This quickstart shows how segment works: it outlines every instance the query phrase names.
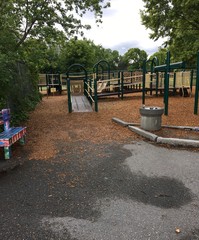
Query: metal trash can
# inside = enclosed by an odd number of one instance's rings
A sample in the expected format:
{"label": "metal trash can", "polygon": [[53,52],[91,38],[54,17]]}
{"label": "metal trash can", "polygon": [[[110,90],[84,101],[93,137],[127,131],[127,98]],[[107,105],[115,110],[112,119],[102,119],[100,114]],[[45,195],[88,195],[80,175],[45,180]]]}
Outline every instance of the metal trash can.
{"label": "metal trash can", "polygon": [[140,108],[141,120],[141,128],[145,130],[147,130],[156,131],[161,129],[161,124],[162,120],[161,117],[164,111],[164,108],[152,106],[147,106],[149,107],[142,107]]}

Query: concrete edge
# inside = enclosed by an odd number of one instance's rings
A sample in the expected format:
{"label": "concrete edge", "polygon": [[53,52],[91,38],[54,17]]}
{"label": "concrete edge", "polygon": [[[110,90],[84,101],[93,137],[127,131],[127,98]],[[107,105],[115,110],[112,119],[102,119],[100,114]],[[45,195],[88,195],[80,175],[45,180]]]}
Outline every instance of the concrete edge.
{"label": "concrete edge", "polygon": [[[170,125],[172,126],[166,125],[161,125],[162,128],[164,128],[179,129],[184,130],[199,131],[199,127],[187,126],[176,126]],[[140,126],[140,124],[138,123],[134,123],[126,122],[118,118],[114,117],[113,116],[112,121],[126,127],[127,126]]]}
{"label": "concrete edge", "polygon": [[134,132],[152,141],[156,142],[158,137],[158,136],[154,134],[139,128],[134,126],[128,126],[129,129]]}
{"label": "concrete edge", "polygon": [[163,125],[160,127],[166,128],[177,129],[186,130],[195,131],[199,131],[199,127],[185,126],[174,126],[170,125],[172,126],[167,125]]}
{"label": "concrete edge", "polygon": [[119,119],[120,118],[114,118],[116,117],[112,118],[112,121],[119,124],[120,125],[126,127],[129,125],[128,123],[124,121]]}
{"label": "concrete edge", "polygon": [[157,143],[168,144],[175,146],[183,146],[187,147],[185,146],[195,147],[199,147],[199,141],[195,140],[187,139],[171,138],[167,138],[159,137],[156,139]]}
{"label": "concrete edge", "polygon": [[[199,140],[184,139],[174,138],[168,138],[160,137],[157,135],[152,133],[135,126],[140,126],[140,124],[134,123],[128,123],[118,118],[112,118],[112,121],[121,125],[122,126],[127,127],[132,131],[154,142],[162,144],[167,144],[175,146],[195,147],[199,147]],[[180,126],[172,126],[162,125],[162,127],[169,128],[180,129],[189,130],[198,131],[199,128],[198,127]]]}
{"label": "concrete edge", "polygon": [[132,123],[126,122],[118,118],[114,117],[112,119],[113,122],[117,123],[122,126],[127,127],[130,125],[133,126],[140,126],[140,124],[136,123]]}

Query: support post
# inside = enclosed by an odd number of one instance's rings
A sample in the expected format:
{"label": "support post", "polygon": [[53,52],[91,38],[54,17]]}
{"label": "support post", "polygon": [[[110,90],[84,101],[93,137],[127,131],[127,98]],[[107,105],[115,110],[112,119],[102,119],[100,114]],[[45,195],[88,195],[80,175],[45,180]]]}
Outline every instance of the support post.
{"label": "support post", "polygon": [[11,151],[11,147],[4,147],[4,156],[6,160],[10,159],[12,155]]}
{"label": "support post", "polygon": [[87,94],[88,88],[87,83],[88,85],[88,79],[86,78],[85,77],[83,81],[84,83],[84,94],[88,99],[88,92]]}
{"label": "support post", "polygon": [[194,70],[192,69],[190,73],[190,91],[192,94],[193,84],[193,80]]}
{"label": "support post", "polygon": [[197,66],[196,81],[195,95],[194,110],[194,114],[198,114],[198,99],[199,85],[199,51],[197,54]]}
{"label": "support post", "polygon": [[164,114],[167,115],[168,115],[168,104],[169,88],[169,83],[170,67],[170,51],[168,51],[167,54],[166,65],[165,78],[165,82],[164,97],[164,105],[165,103]]}
{"label": "support post", "polygon": [[[89,82],[89,92],[90,96],[93,96],[92,87],[92,80],[90,77]],[[92,106],[92,101],[91,97],[89,97],[89,101]],[[95,76],[95,75],[94,74],[94,76]],[[95,95],[95,92],[94,93]]]}
{"label": "support post", "polygon": [[159,74],[160,73],[156,72],[156,96],[158,96],[158,92],[159,82]]}
{"label": "support post", "polygon": [[150,94],[152,97],[153,83],[153,60],[151,61],[150,72]]}
{"label": "support post", "polygon": [[67,87],[68,101],[68,110],[70,114],[72,111],[72,107],[71,94],[70,83],[70,79],[68,75],[67,80]]}
{"label": "support post", "polygon": [[118,92],[118,97],[120,97],[121,89],[121,84],[120,86],[121,80],[121,73],[119,70],[118,75],[118,81],[117,85],[119,86],[117,86]]}
{"label": "support post", "polygon": [[95,112],[98,112],[98,102],[97,89],[97,78],[95,78],[94,81],[94,94],[95,108]]}
{"label": "support post", "polygon": [[142,82],[142,105],[145,105],[145,89],[146,75],[145,77],[146,71],[146,60],[144,60],[143,63],[143,70],[142,75],[143,73]]}
{"label": "support post", "polygon": [[173,92],[175,95],[176,89],[176,72],[174,72],[173,86]]}
{"label": "support post", "polygon": [[121,78],[121,98],[123,101],[124,89],[124,75],[122,70],[121,75],[122,73]]}
{"label": "support post", "polygon": [[131,82],[130,80],[131,84],[130,89],[132,90],[133,89],[133,85],[132,84],[133,80],[132,75],[133,77],[133,71],[131,71]]}

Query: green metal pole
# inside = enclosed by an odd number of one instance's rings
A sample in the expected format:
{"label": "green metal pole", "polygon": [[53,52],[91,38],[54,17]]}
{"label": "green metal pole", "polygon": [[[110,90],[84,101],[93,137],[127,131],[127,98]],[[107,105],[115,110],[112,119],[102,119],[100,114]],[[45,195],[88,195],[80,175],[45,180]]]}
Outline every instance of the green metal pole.
{"label": "green metal pole", "polygon": [[[93,96],[92,89],[92,81],[95,81],[90,78],[89,81],[89,92],[90,96]],[[89,97],[89,101],[92,106],[92,101],[91,97]],[[95,92],[94,93],[95,95]]]}
{"label": "green metal pole", "polygon": [[123,101],[124,89],[124,75],[122,70],[121,86],[121,98]]}
{"label": "green metal pole", "polygon": [[153,65],[154,63],[152,59],[151,63],[150,70],[151,75],[150,73],[150,95],[152,95],[152,91],[153,85],[152,86],[153,78]]}
{"label": "green metal pole", "polygon": [[193,80],[194,70],[192,69],[190,73],[190,88],[192,94],[193,84]]}
{"label": "green metal pole", "polygon": [[87,79],[85,79],[87,78],[83,79],[84,93],[85,96],[88,97],[86,90],[87,86],[86,83],[88,83]]}
{"label": "green metal pole", "polygon": [[132,87],[133,78],[132,80],[133,72],[132,70],[131,72],[131,85],[130,89],[132,90],[133,86]]}
{"label": "green metal pole", "polygon": [[158,92],[159,82],[159,73],[157,71],[156,76],[156,96],[158,96]]}
{"label": "green metal pole", "polygon": [[174,72],[173,86],[173,92],[175,95],[176,89],[176,72]]}
{"label": "green metal pole", "polygon": [[85,78],[83,79],[84,83],[84,94],[88,99],[88,92],[87,94],[88,88],[88,84],[87,86],[88,82],[88,75],[86,71],[85,72]]}
{"label": "green metal pole", "polygon": [[166,115],[168,115],[168,106],[169,90],[169,81],[170,65],[170,51],[168,51],[167,54],[166,65],[165,80],[164,98],[164,102],[165,106],[164,113]]}
{"label": "green metal pole", "polygon": [[97,79],[98,78],[94,79],[94,93],[95,107],[95,111],[98,112],[98,102],[97,89]]}
{"label": "green metal pole", "polygon": [[143,70],[142,85],[142,105],[145,105],[145,89],[146,75],[145,77],[146,71],[146,60],[144,60],[143,63]]}
{"label": "green metal pole", "polygon": [[68,110],[70,114],[72,111],[72,105],[71,98],[70,83],[70,79],[68,75],[67,78],[67,87],[68,101]]}
{"label": "green metal pole", "polygon": [[48,74],[46,74],[46,83],[47,93],[47,97],[50,93],[49,79]]}
{"label": "green metal pole", "polygon": [[198,51],[197,58],[197,66],[196,81],[195,95],[194,110],[194,114],[198,114],[198,99],[199,85],[199,53]]}
{"label": "green metal pole", "polygon": [[121,84],[120,86],[121,80],[120,82],[121,76],[121,71],[119,71],[118,74],[118,85],[117,83],[118,87],[117,85],[118,93],[118,97],[120,97],[121,89]]}
{"label": "green metal pole", "polygon": [[[107,61],[108,71],[108,78],[110,81],[111,76],[110,78],[110,66]],[[110,88],[110,82],[109,80],[108,85]],[[110,93],[110,89],[109,87],[109,91]]]}

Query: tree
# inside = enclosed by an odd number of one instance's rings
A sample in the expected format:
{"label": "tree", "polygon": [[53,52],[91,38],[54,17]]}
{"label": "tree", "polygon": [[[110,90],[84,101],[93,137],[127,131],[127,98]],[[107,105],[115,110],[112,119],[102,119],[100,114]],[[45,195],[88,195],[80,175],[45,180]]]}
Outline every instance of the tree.
{"label": "tree", "polygon": [[[81,19],[87,11],[93,12],[96,18],[97,23],[101,22],[102,14],[103,9],[110,6],[109,0],[0,0],[0,68],[1,72],[0,81],[0,103],[1,107],[6,106],[6,98],[12,95],[13,103],[18,103],[19,110],[22,105],[22,99],[25,104],[29,100],[33,102],[37,97],[38,92],[36,82],[36,75],[38,70],[51,67],[57,70],[59,57],[58,47],[65,41],[76,35],[83,35],[83,29],[89,29],[90,26],[82,24]],[[14,84],[17,78],[21,81],[17,86],[24,89],[28,88],[27,81],[30,87],[30,92],[23,90],[28,96],[22,98],[22,95],[18,94]],[[26,82],[22,82],[25,78]]]}
{"label": "tree", "polygon": [[119,61],[120,57],[119,52],[116,50],[111,50],[110,48],[106,49],[101,46],[102,45],[98,45],[96,46],[95,47],[95,52],[97,53],[95,63],[96,63],[100,60],[106,60],[109,64],[110,65],[110,69],[112,69],[113,70],[118,68]]}
{"label": "tree", "polygon": [[100,45],[96,45],[91,41],[86,39],[82,40],[74,39],[69,40],[71,41],[66,42],[64,46],[62,47],[60,51],[59,62],[59,66],[61,66],[61,72],[65,72],[67,68],[71,65],[75,63],[78,63],[82,65],[87,69],[91,71],[93,70],[93,66],[98,62],[101,60],[105,60],[110,63],[110,68],[113,69],[117,69],[117,65],[119,60],[119,52],[115,50],[113,51],[110,49],[106,49],[104,48]]}
{"label": "tree", "polygon": [[164,65],[166,61],[166,59],[167,49],[165,48],[161,48],[161,46],[158,50],[158,52],[156,52],[152,55],[150,57],[151,61],[155,56],[158,60],[159,65]]}
{"label": "tree", "polygon": [[82,65],[87,69],[91,68],[89,69],[91,70],[93,65],[95,62],[95,55],[94,51],[93,44],[91,41],[85,40],[81,40],[71,39],[70,41],[65,44],[65,46],[61,49],[60,56],[60,62],[61,72],[66,72],[66,71],[70,65],[77,63]]}
{"label": "tree", "polygon": [[127,64],[125,65],[130,67],[128,68],[132,70],[134,69],[138,69],[142,67],[142,62],[147,59],[147,53],[143,50],[138,49],[140,48],[132,48],[130,49],[124,54],[123,59],[123,61]]}
{"label": "tree", "polygon": [[161,37],[166,38],[165,45],[169,46],[171,51],[174,56],[175,60],[184,60],[192,62],[196,59],[196,54],[199,49],[199,23],[198,14],[199,16],[198,0],[152,0],[143,0],[145,9],[141,13],[142,22],[146,27],[152,31],[150,37],[155,40],[159,39]]}
{"label": "tree", "polygon": [[[0,7],[0,30],[3,32],[0,36],[5,35],[8,40],[12,41],[12,50],[17,49],[25,42],[27,38],[32,37],[39,39],[43,39],[52,41],[54,39],[55,41],[64,35],[61,34],[64,32],[67,38],[74,35],[83,34],[82,30],[85,28],[87,29],[91,26],[81,24],[81,17],[87,12],[85,11],[90,11],[94,13],[96,18],[96,22],[100,22],[102,15],[102,10],[110,5],[109,1],[101,0],[90,0],[92,1],[84,0],[39,0],[1,0]],[[58,31],[58,26],[62,27]],[[5,44],[4,47],[5,50]]]}

